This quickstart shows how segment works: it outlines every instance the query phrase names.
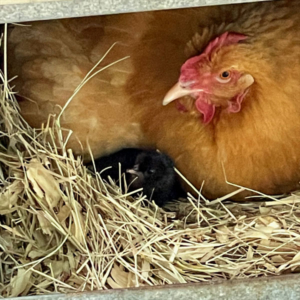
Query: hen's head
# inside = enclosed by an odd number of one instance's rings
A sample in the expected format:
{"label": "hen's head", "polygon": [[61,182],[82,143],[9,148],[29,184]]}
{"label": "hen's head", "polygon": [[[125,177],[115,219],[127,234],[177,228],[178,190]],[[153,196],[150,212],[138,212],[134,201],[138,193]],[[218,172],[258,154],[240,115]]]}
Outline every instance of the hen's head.
{"label": "hen's head", "polygon": [[247,92],[249,87],[253,84],[254,80],[250,74],[238,69],[238,67],[225,61],[220,61],[220,57],[222,53],[229,46],[235,44],[247,38],[245,35],[226,32],[210,42],[202,54],[189,59],[183,64],[178,82],[166,95],[163,101],[163,106],[179,98],[186,96],[194,97],[196,109],[203,114],[203,122],[208,123],[213,119],[216,107],[226,108],[228,112],[235,113],[239,112],[241,108],[241,104]]}

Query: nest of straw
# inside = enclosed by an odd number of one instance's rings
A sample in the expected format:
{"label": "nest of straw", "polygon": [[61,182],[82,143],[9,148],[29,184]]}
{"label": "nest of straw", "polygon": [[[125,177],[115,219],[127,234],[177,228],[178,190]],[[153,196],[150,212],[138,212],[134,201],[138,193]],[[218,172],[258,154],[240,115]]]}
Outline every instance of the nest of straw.
{"label": "nest of straw", "polygon": [[0,293],[3,297],[63,292],[62,293],[103,289],[208,281],[219,279],[249,278],[298,271],[300,263],[300,193],[279,199],[265,197],[267,201],[240,203],[224,202],[229,196],[208,203],[198,192],[199,198],[188,195],[187,199],[172,203],[163,210],[151,203],[147,206],[143,205],[144,197],[133,197],[114,182],[104,182],[98,174],[95,178],[89,174],[80,157],[75,158],[70,150],[66,150],[66,140],[58,121],[52,116],[46,126],[39,130],[30,128],[20,115],[19,108],[6,73],[6,57],[4,44],[4,70],[0,72],[0,181]]}

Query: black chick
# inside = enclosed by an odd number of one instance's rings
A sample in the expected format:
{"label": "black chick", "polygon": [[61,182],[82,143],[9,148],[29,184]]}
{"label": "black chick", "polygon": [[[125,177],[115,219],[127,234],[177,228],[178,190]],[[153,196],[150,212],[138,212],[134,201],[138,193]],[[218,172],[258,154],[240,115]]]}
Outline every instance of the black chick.
{"label": "black chick", "polygon": [[[145,150],[134,148],[126,148],[107,156],[102,157],[95,160],[96,171],[101,173],[102,178],[106,178],[109,176],[115,180],[119,180],[119,162],[121,165],[121,173],[125,173],[127,183],[129,184],[129,191],[133,191],[138,189],[143,188],[143,194],[147,196],[148,199],[153,199],[158,206],[163,206],[166,202],[186,196],[181,186],[176,174],[173,161],[166,155],[153,150]],[[111,166],[112,167],[102,172],[100,172],[104,169]],[[91,165],[88,166],[91,170]]]}

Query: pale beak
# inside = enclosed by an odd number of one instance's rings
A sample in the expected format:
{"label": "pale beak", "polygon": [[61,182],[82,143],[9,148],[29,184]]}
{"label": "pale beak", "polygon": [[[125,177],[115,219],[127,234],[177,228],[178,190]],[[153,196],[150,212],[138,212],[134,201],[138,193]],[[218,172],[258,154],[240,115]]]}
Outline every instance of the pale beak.
{"label": "pale beak", "polygon": [[126,172],[127,173],[134,175],[138,177],[141,175],[141,172],[137,171],[133,169],[127,169]]}
{"label": "pale beak", "polygon": [[195,90],[196,89],[183,88],[179,82],[178,82],[168,91],[164,98],[162,103],[164,106],[177,99],[185,96],[190,95],[196,92],[200,92],[203,91],[199,89]]}

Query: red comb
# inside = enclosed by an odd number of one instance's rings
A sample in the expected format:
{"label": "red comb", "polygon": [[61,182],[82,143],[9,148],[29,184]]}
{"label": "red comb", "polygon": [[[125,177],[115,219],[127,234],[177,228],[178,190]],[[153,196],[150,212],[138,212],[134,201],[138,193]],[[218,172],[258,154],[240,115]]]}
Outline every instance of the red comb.
{"label": "red comb", "polygon": [[213,51],[220,47],[238,43],[240,41],[247,39],[247,36],[246,36],[242,34],[231,32],[226,32],[216,38],[208,44],[203,53],[210,55],[212,52]]}
{"label": "red comb", "polygon": [[203,52],[200,55],[192,57],[189,59],[182,65],[181,69],[180,82],[191,82],[195,80],[198,76],[198,70],[197,65],[201,62],[209,61],[211,56],[212,52],[224,46],[228,46],[229,45],[238,43],[240,41],[247,39],[247,36],[238,33],[230,32],[226,32],[221,35],[210,42]]}

